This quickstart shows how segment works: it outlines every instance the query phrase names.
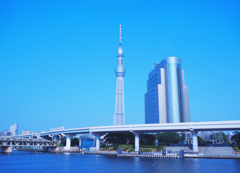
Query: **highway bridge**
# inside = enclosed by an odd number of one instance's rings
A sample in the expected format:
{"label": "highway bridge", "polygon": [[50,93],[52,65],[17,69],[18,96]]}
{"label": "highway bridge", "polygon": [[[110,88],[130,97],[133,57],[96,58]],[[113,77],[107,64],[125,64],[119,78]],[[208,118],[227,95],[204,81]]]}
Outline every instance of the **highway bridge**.
{"label": "highway bridge", "polygon": [[240,130],[240,121],[239,120],[235,121],[225,121],[203,122],[195,122],[175,123],[153,124],[143,124],[129,125],[107,126],[98,126],[94,127],[78,128],[68,129],[56,131],[52,131],[40,133],[36,133],[32,135],[24,135],[12,136],[15,138],[32,137],[36,136],[37,138],[42,137],[66,136],[66,148],[70,148],[71,144],[71,137],[75,136],[78,134],[93,134],[96,138],[96,150],[100,150],[100,136],[101,136],[107,133],[119,133],[130,132],[135,135],[135,151],[139,151],[139,135],[144,133],[155,132],[192,132],[192,139],[193,151],[198,151],[198,146],[197,135],[198,131],[231,131]]}

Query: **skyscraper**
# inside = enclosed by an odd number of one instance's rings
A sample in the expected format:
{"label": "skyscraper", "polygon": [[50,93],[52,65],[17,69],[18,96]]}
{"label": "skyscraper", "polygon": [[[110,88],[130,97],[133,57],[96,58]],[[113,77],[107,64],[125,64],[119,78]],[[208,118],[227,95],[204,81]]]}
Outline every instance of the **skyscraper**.
{"label": "skyscraper", "polygon": [[147,85],[147,92],[145,95],[145,124],[154,123],[173,123],[186,122],[190,122],[190,114],[189,103],[188,88],[185,84],[184,77],[184,72],[181,66],[181,59],[176,57],[170,57],[163,59],[160,63],[156,63],[153,70],[149,74]]}
{"label": "skyscraper", "polygon": [[126,72],[126,71],[123,67],[123,59],[124,55],[123,54],[121,42],[122,42],[121,35],[121,25],[119,25],[119,44],[117,58],[117,68],[115,69],[115,73],[117,78],[116,91],[115,111],[114,118],[114,125],[124,125],[125,123],[124,106],[124,76]]}
{"label": "skyscraper", "polygon": [[15,124],[10,126],[10,131],[12,134],[14,136],[18,134],[18,124]]}

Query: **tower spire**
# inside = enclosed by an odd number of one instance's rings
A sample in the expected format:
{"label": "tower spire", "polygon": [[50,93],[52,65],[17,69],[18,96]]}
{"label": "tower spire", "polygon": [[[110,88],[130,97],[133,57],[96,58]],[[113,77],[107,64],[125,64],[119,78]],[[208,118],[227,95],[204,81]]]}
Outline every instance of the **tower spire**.
{"label": "tower spire", "polygon": [[117,78],[116,93],[115,111],[114,116],[114,125],[124,125],[125,123],[124,103],[124,80],[125,70],[123,67],[123,58],[124,56],[122,50],[121,41],[121,27],[122,25],[120,23],[119,28],[119,43],[117,59],[117,68],[115,69],[115,73]]}
{"label": "tower spire", "polygon": [[121,29],[122,25],[120,23],[119,28],[119,43],[121,46],[121,38],[122,40],[121,35]]}

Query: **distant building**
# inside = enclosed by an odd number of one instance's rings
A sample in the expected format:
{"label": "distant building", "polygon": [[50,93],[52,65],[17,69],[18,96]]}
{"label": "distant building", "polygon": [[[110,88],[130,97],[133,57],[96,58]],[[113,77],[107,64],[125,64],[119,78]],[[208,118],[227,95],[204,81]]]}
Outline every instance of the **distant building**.
{"label": "distant building", "polygon": [[184,72],[181,66],[181,59],[176,57],[169,57],[164,59],[159,63],[154,64],[154,69],[149,73],[147,83],[147,92],[145,95],[145,124],[156,123],[173,123],[186,122],[190,122],[190,114],[189,103],[188,88],[185,84],[184,77]]}
{"label": "distant building", "polygon": [[33,131],[22,131],[22,135],[32,135],[33,133]]}
{"label": "distant building", "polygon": [[185,144],[191,144],[192,142],[192,133],[190,132],[185,132],[185,140],[184,138]]}
{"label": "distant building", "polygon": [[12,132],[11,132],[7,130],[3,131],[5,132],[0,132],[0,137],[7,136],[12,136]]}
{"label": "distant building", "polygon": [[0,137],[5,136],[5,133],[4,132],[0,132]]}
{"label": "distant building", "polygon": [[213,132],[211,136],[211,140],[214,142],[212,143],[223,142],[223,132]]}
{"label": "distant building", "polygon": [[177,132],[181,138],[182,137],[184,139],[183,143],[186,144],[191,144],[192,142],[192,133],[190,132]]}
{"label": "distant building", "polygon": [[13,136],[14,136],[18,134],[18,124],[13,124],[15,125],[11,125],[10,128],[10,133],[11,131]]}
{"label": "distant building", "polygon": [[199,131],[197,136],[201,137],[204,141],[205,142],[212,142],[211,135],[214,133],[210,131]]}
{"label": "distant building", "polygon": [[205,131],[204,134],[204,139],[203,137],[204,141],[205,142],[212,142],[211,136],[213,132],[209,131]]}
{"label": "distant building", "polygon": [[205,132],[203,131],[199,131],[197,135],[197,136],[202,138],[204,141],[205,136]]}
{"label": "distant building", "polygon": [[232,139],[233,133],[231,132],[229,132],[226,136],[229,143],[232,143]]}

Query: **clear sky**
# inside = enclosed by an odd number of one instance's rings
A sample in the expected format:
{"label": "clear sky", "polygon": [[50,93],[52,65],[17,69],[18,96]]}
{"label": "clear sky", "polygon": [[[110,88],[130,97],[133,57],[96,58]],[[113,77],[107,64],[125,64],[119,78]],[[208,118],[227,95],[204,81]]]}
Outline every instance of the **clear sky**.
{"label": "clear sky", "polygon": [[72,128],[105,125],[113,125],[116,85],[114,70],[117,66],[117,57],[119,24],[122,24],[122,42],[124,57],[124,66],[126,70],[125,81],[125,112],[126,124],[144,124],[144,95],[147,89],[146,81],[154,63],[159,62],[164,58],[174,56],[181,58],[185,76],[185,82],[189,89],[190,111],[192,121],[240,120],[240,2],[236,0],[226,1],[219,0],[183,1],[179,0],[173,1],[144,1],[140,0],[134,1],[123,0],[119,1],[83,1],[78,0],[66,1],[55,0],[51,1],[44,0],[38,1],[17,1],[0,0],[0,131],[10,129],[10,125],[15,123],[19,124],[19,131],[26,130],[38,131],[42,130],[47,131],[51,128],[65,126],[65,128]]}

